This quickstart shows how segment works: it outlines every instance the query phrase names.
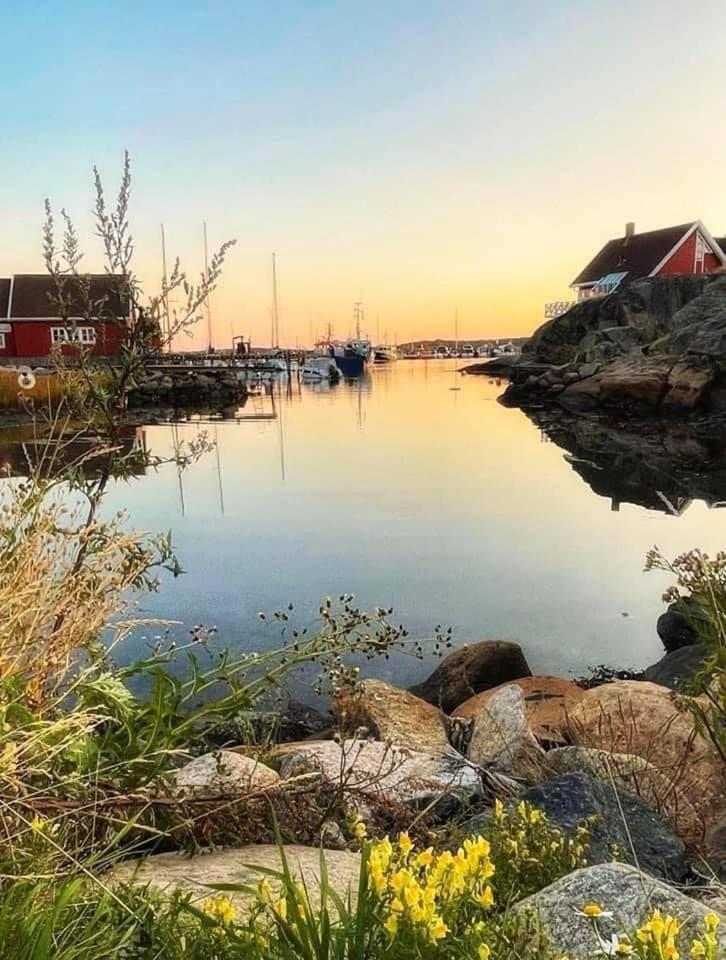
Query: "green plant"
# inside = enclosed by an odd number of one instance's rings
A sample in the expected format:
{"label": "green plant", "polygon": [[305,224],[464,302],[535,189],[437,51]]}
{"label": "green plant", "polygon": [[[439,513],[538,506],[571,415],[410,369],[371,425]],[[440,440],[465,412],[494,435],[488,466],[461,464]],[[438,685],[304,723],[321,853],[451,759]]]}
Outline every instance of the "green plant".
{"label": "green plant", "polygon": [[648,553],[645,569],[664,571],[674,576],[677,581],[663,595],[664,602],[679,604],[706,651],[706,656],[702,665],[688,680],[681,692],[688,695],[680,698],[679,705],[693,716],[698,731],[710,739],[722,762],[726,765],[726,552],[720,552],[713,558],[701,550],[695,549],[680,555],[672,561],[668,560],[655,548]]}

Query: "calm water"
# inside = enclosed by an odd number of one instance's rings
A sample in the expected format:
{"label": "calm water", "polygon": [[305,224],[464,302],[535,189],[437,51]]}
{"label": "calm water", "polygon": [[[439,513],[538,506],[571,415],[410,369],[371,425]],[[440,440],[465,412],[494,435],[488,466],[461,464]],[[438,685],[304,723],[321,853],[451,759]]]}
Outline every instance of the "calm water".
{"label": "calm water", "polygon": [[[186,575],[165,584],[159,595],[143,600],[146,614],[182,621],[178,634],[198,623],[217,626],[222,644],[249,649],[271,645],[277,634],[256,615],[294,602],[300,622],[311,623],[323,595],[353,592],[362,607],[390,606],[416,637],[430,637],[436,624],[452,625],[457,642],[498,637],[520,641],[534,671],[577,675],[596,663],[640,667],[656,660],[662,652],[655,630],[665,578],[641,572],[645,553],[655,543],[670,555],[698,544],[712,551],[724,544],[726,513],[696,501],[679,517],[624,503],[616,513],[608,497],[596,495],[541,431],[521,411],[502,408],[495,400],[503,388],[486,379],[457,376],[454,361],[403,362],[373,370],[365,382],[326,389],[295,385],[291,395],[247,401],[239,420],[206,427],[219,448],[185,473],[182,487],[173,467],[112,490],[112,506],[128,508],[134,526],[152,531],[171,529]],[[430,665],[399,658],[370,670],[403,684],[428,673]],[[159,453],[173,444],[172,426],[147,427],[147,443]],[[200,427],[190,424],[176,427],[180,439],[193,437]]]}

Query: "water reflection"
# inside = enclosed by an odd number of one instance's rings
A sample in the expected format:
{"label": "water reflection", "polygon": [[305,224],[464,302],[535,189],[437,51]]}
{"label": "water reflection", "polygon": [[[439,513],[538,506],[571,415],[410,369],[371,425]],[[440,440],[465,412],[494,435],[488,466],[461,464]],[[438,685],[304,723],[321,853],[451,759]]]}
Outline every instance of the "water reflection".
{"label": "water reflection", "polygon": [[[724,500],[724,444],[720,438],[671,426],[661,432],[624,431],[612,424],[537,420],[496,403],[502,388],[488,379],[458,376],[456,361],[401,361],[372,371],[364,380],[329,385],[281,381],[264,387],[223,421],[216,411],[188,413],[173,425],[159,416],[147,417],[146,442],[155,456],[167,457],[175,445],[206,429],[216,448],[180,476],[172,464],[109,490],[108,510],[126,509],[138,530],[172,530],[185,576],[166,580],[158,594],[144,598],[141,614],[179,622],[179,635],[197,623],[218,627],[219,643],[239,649],[262,649],[278,641],[278,634],[256,616],[294,603],[300,626],[314,624],[322,596],[353,592],[361,607],[391,606],[417,639],[432,636],[435,625],[453,626],[458,643],[488,637],[521,641],[534,671],[576,674],[597,663],[639,667],[657,660],[661,648],[655,630],[665,578],[641,573],[645,554],[655,542],[670,556],[696,545],[715,552],[726,535],[726,511],[707,508]],[[400,683],[419,681],[431,666],[399,658],[375,665],[376,673]]]}
{"label": "water reflection", "polygon": [[686,423],[652,420],[635,422],[573,416],[530,411],[527,415],[546,437],[568,452],[566,460],[593,492],[610,500],[612,509],[617,512],[623,502],[681,517],[695,500],[703,501],[710,509],[726,507],[726,423],[714,421]]}

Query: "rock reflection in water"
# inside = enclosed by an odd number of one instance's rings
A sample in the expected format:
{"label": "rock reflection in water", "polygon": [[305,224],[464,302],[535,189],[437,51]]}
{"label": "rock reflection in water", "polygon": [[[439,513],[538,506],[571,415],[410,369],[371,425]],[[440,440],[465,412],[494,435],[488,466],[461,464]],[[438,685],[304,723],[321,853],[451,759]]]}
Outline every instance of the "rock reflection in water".
{"label": "rock reflection in water", "polygon": [[623,502],[678,516],[685,512],[693,500],[702,500],[711,508],[726,507],[726,423],[723,419],[685,422],[662,421],[619,421],[597,417],[578,417],[546,411],[527,411],[527,415],[547,438],[566,451],[565,459],[596,494],[610,499],[613,510],[617,511]]}

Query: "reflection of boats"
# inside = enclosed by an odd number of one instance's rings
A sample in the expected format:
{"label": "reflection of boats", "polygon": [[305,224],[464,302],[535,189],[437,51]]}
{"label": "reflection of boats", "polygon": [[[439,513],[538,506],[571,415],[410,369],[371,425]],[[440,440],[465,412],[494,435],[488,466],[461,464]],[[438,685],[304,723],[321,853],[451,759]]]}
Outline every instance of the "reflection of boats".
{"label": "reflection of boats", "polygon": [[340,377],[340,373],[333,357],[329,355],[322,356],[314,356],[307,359],[302,367],[302,377],[305,382],[337,381]]}
{"label": "reflection of boats", "polygon": [[398,358],[397,349],[393,346],[380,344],[374,347],[373,350],[373,359],[375,364],[383,364],[396,361]]}

